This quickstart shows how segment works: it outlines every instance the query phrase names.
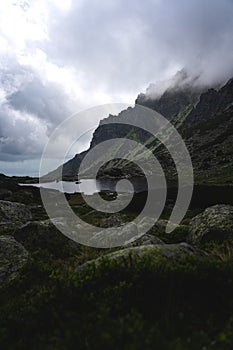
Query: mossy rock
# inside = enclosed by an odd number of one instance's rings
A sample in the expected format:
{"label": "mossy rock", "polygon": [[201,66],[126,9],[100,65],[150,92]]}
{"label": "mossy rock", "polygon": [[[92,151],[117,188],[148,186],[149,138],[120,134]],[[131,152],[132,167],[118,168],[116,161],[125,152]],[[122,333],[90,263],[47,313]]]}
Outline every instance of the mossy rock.
{"label": "mossy rock", "polygon": [[227,205],[215,205],[208,208],[203,212],[195,217],[191,220],[190,225],[189,233],[187,239],[188,242],[195,245],[198,245],[213,241],[221,242],[227,239],[233,239],[233,206]]}
{"label": "mossy rock", "polygon": [[21,226],[25,223],[31,220],[32,216],[30,211],[27,207],[27,206],[21,203],[19,203],[7,201],[0,200],[0,232],[4,233],[5,232],[13,230]]}
{"label": "mossy rock", "polygon": [[128,267],[138,263],[147,261],[150,265],[155,265],[161,262],[162,259],[170,260],[174,262],[186,256],[190,256],[199,258],[204,257],[209,257],[209,255],[201,250],[197,249],[186,243],[182,243],[178,244],[166,244],[148,245],[144,245],[136,247],[125,248],[106,255],[95,260],[89,261],[81,265],[77,269],[77,273],[92,265],[96,268],[100,266],[102,262],[106,260],[110,262],[121,266]]}
{"label": "mossy rock", "polygon": [[0,236],[0,288],[7,285],[11,281],[15,279],[19,274],[22,269],[26,264],[29,258],[29,254],[21,244],[16,241],[13,237],[7,236]]}

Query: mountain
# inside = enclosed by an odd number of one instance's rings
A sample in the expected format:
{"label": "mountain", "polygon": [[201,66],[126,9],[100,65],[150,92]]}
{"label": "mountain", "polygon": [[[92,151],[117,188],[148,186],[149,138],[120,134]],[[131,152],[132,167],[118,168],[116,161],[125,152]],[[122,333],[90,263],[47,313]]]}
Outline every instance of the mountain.
{"label": "mountain", "polygon": [[[160,96],[150,87],[146,94],[139,94],[134,105],[141,105],[152,109],[160,113],[168,119],[178,130],[182,136],[188,148],[193,162],[195,178],[196,183],[232,183],[233,149],[232,150],[233,134],[233,79],[230,79],[225,85],[220,88],[199,87],[194,80],[189,80],[186,75],[181,77],[163,92]],[[129,125],[123,125],[114,123],[115,117],[119,121],[130,113],[134,113],[134,107],[121,112],[118,116],[109,116],[107,121],[112,123],[106,125],[106,120],[101,122],[95,131],[91,142],[90,149],[104,141],[114,138],[128,138],[141,142],[153,151],[168,175],[172,179],[174,176],[174,164],[171,158],[162,145],[159,145],[157,140],[151,138],[151,134]],[[114,160],[103,167],[99,175],[104,176],[120,177],[140,175],[142,173],[131,163],[124,162],[124,168],[121,160]],[[63,178],[76,177],[81,162],[88,150],[79,154],[54,171],[43,177],[46,179],[51,179],[60,178],[62,173]],[[90,169],[87,169],[85,176],[90,176]]]}

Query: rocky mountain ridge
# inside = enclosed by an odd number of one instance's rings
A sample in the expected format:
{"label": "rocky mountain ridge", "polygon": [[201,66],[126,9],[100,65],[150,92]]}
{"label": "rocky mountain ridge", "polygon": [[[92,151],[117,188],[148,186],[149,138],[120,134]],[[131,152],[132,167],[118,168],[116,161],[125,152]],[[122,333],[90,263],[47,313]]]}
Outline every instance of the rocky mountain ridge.
{"label": "rocky mountain ridge", "polygon": [[[224,86],[217,90],[212,88],[208,89],[188,85],[168,89],[158,98],[154,98],[140,93],[136,100],[135,105],[140,105],[151,108],[165,116],[178,130],[181,134],[190,152],[194,167],[194,172],[198,183],[231,183],[230,170],[233,164],[233,152],[231,147],[233,139],[233,79],[230,79]],[[91,143],[90,148],[104,141],[114,138],[128,138],[141,142],[153,150],[156,148],[156,157],[164,163],[168,172],[175,173],[171,166],[172,161],[166,159],[170,156],[160,147],[155,147],[157,140],[151,140],[151,135],[137,128],[129,126],[114,123],[114,118],[125,118],[130,111],[126,110],[121,112],[117,117],[109,116],[112,122],[111,124],[106,124],[101,121],[98,127],[95,131]],[[48,174],[44,179],[58,179],[62,169],[63,178],[75,177],[78,173],[80,163],[88,150],[79,154],[54,171]],[[139,174],[133,166],[128,164],[125,170],[121,171],[122,163],[118,161],[113,161],[103,169],[101,176],[124,177],[134,176]]]}

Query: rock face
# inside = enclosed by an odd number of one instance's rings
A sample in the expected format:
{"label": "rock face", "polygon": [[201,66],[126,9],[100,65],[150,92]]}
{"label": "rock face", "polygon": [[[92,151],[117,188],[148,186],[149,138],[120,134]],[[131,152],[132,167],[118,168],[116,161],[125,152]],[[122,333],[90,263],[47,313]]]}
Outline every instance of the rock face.
{"label": "rock face", "polygon": [[29,255],[22,245],[16,241],[13,237],[5,236],[0,236],[0,289],[4,286],[9,282],[17,277],[22,269],[28,261]]}
{"label": "rock face", "polygon": [[19,203],[0,200],[0,232],[4,232],[9,230],[13,230],[16,228],[21,226],[28,221],[31,220],[31,214],[29,210],[26,206],[26,205]]}
{"label": "rock face", "polygon": [[64,257],[72,255],[76,253],[79,249],[79,244],[71,240],[66,237],[52,224],[50,220],[46,220],[44,221],[36,221],[30,222],[25,225],[14,232],[14,236],[16,240],[22,244],[27,250],[31,252],[35,251],[39,249],[45,249],[51,253],[55,256],[60,257]]}
{"label": "rock face", "polygon": [[174,80],[171,84],[162,94],[158,93],[160,87],[153,84],[149,86],[145,94],[139,94],[136,100],[136,104],[139,104],[153,109],[165,116],[167,119],[172,120],[178,116],[182,111],[188,110],[190,111],[189,107],[193,107],[198,101],[201,94],[206,88],[199,86],[195,82],[195,78],[190,79],[187,72],[185,70],[181,70],[174,76]]}
{"label": "rock face", "polygon": [[184,126],[190,125],[194,126],[195,124],[202,123],[207,120],[214,118],[217,114],[225,109],[232,104],[233,94],[233,79],[230,79],[225,86],[223,86],[218,92],[213,88],[202,94],[198,103],[193,109],[188,116],[185,121]]}
{"label": "rock face", "polygon": [[[146,245],[134,247],[123,249],[107,255],[104,257],[112,261],[113,261],[120,265],[127,266],[133,266],[133,264],[139,261],[144,261],[149,259],[153,265],[158,262],[163,258],[176,261],[183,257],[188,256],[198,257],[199,258],[209,256],[202,251],[197,249],[186,243],[181,243],[179,244],[168,244]],[[98,259],[90,261],[81,265],[77,268],[77,272],[79,272],[92,264],[94,264],[96,268],[101,264],[102,258],[98,258]]]}
{"label": "rock face", "polygon": [[189,234],[187,238],[188,242],[196,245],[212,241],[222,241],[230,237],[233,237],[233,206],[227,205],[216,205],[208,208],[202,213],[193,218],[190,223],[190,229]]}

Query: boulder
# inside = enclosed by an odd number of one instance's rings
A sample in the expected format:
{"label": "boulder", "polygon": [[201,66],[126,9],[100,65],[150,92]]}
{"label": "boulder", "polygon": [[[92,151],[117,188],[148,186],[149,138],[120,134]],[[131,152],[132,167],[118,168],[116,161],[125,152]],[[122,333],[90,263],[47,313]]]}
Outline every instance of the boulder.
{"label": "boulder", "polygon": [[[129,247],[141,245],[156,244],[163,244],[163,242],[156,236],[163,231],[159,223],[156,223],[153,228],[147,232],[148,224],[152,223],[152,225],[154,221],[152,218],[146,217],[142,219],[136,223],[134,221],[123,224],[121,224],[121,218],[118,222],[118,216],[114,215],[113,214],[112,219],[107,219],[108,226],[93,235],[93,237],[89,240],[89,244],[93,246],[100,247],[108,248],[120,246],[123,247]],[[114,224],[112,227],[109,223],[118,224],[114,230]],[[146,234],[142,235],[143,231]]]}
{"label": "boulder", "polygon": [[199,258],[208,256],[208,254],[186,243],[182,243],[178,244],[166,244],[148,245],[144,245],[136,247],[132,247],[119,250],[101,257],[94,260],[89,261],[79,266],[76,271],[78,273],[86,268],[91,265],[94,265],[97,269],[103,259],[107,259],[116,263],[120,265],[127,266],[133,266],[134,263],[142,261],[149,260],[153,264],[157,264],[163,258],[170,260],[175,261],[187,256],[190,256]]}
{"label": "boulder", "polygon": [[30,253],[39,249],[45,249],[51,253],[55,256],[60,257],[70,256],[75,254],[79,251],[80,245],[72,240],[63,235],[53,224],[50,220],[46,220],[42,221],[37,221],[29,222],[14,232],[14,236],[16,240],[22,244]]}
{"label": "boulder", "polygon": [[30,210],[29,210],[25,204],[14,202],[0,200],[0,232],[4,232],[13,230],[21,226],[32,218]]}
{"label": "boulder", "polygon": [[15,279],[20,273],[20,272],[27,262],[29,257],[29,254],[21,244],[16,241],[13,237],[9,236],[0,236],[0,288],[7,285],[11,281]]}
{"label": "boulder", "polygon": [[212,241],[218,241],[220,242],[231,237],[233,238],[233,206],[227,205],[215,205],[208,208],[203,212],[196,216],[191,220],[190,225],[189,233],[187,237],[187,241],[192,244],[196,245]]}
{"label": "boulder", "polygon": [[125,225],[121,225],[116,228],[112,227],[106,228],[96,233],[90,238],[89,243],[92,246],[107,248],[115,247],[131,242],[132,239],[138,235],[138,231],[137,226],[135,223],[131,222]]}

